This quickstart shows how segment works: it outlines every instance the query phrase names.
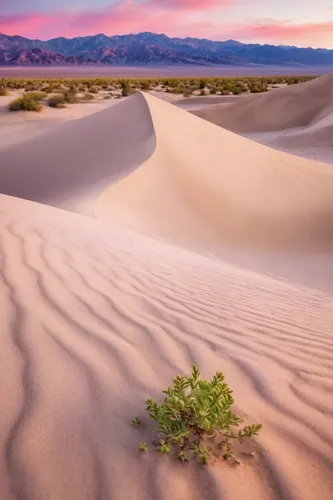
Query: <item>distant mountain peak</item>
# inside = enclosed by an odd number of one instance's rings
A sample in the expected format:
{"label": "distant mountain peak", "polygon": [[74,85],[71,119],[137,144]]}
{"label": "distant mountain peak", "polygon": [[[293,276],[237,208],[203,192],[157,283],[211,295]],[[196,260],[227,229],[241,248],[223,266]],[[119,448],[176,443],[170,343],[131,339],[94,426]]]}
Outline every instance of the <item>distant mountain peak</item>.
{"label": "distant mountain peak", "polygon": [[16,65],[23,64],[86,64],[97,63],[119,65],[154,64],[174,65],[179,64],[212,65],[244,65],[248,64],[277,65],[320,65],[333,66],[333,50],[253,44],[244,44],[236,40],[215,41],[190,37],[185,38],[169,37],[162,33],[142,32],[134,34],[110,36],[100,33],[90,36],[70,38],[58,37],[47,41],[33,40],[18,36],[10,36],[0,33],[0,64]]}

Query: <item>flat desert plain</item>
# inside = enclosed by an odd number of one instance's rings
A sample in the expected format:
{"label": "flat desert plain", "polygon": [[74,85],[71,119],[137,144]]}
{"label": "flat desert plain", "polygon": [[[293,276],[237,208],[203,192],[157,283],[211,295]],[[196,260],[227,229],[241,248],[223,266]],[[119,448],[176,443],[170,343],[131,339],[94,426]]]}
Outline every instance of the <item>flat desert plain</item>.
{"label": "flat desert plain", "polygon": [[[29,115],[19,114],[21,126],[14,138],[9,133],[0,148],[0,302],[1,318],[0,359],[0,500],[313,500],[332,500],[333,494],[333,165],[300,156],[301,148],[323,148],[331,155],[330,129],[333,105],[332,74],[309,82],[227,102],[207,102],[190,112],[145,92],[117,102],[71,107],[62,123],[52,115],[39,119],[38,134],[29,134]],[[176,374],[189,373],[193,362],[199,366],[204,379],[221,370],[234,392],[235,412],[243,417],[246,424],[260,423],[264,426],[251,443],[251,455],[236,447],[239,464],[221,459],[202,467],[194,461],[184,465],[170,457],[161,457],[153,450],[140,454],[138,442],[154,440],[153,423],[147,420],[144,401],[149,397],[159,398]],[[243,134],[275,134],[271,147],[251,140]],[[144,421],[143,429],[135,429],[130,422],[136,415]],[[2,125],[13,118],[3,110]],[[293,155],[278,149],[293,150]]]}

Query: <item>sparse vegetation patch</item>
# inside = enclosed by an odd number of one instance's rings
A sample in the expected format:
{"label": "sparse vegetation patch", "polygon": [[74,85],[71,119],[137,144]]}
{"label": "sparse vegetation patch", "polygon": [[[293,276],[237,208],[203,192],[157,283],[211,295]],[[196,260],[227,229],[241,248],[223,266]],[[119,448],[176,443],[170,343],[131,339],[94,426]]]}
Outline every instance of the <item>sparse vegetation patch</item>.
{"label": "sparse vegetation patch", "polygon": [[[177,375],[173,381],[173,385],[162,391],[165,395],[163,401],[159,403],[152,399],[146,400],[146,408],[150,419],[154,420],[157,426],[157,439],[153,443],[154,448],[162,455],[167,455],[174,453],[180,461],[185,462],[194,457],[202,464],[206,465],[211,457],[217,457],[226,460],[230,458],[235,458],[232,447],[232,441],[236,440],[240,443],[249,438],[256,435],[261,428],[261,424],[254,424],[239,428],[243,420],[232,412],[232,406],[234,402],[232,391],[224,381],[224,375],[218,371],[213,377],[211,381],[199,380],[200,372],[198,367],[193,365],[191,377]],[[139,451],[148,451],[148,444],[143,440],[139,446]],[[142,423],[137,416],[131,423],[136,427],[141,427]]]}

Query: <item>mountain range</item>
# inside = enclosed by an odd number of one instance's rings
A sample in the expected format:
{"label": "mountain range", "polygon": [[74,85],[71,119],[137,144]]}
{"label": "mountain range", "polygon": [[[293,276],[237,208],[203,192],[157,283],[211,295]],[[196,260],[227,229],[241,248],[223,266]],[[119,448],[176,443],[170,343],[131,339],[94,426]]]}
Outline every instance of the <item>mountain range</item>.
{"label": "mountain range", "polygon": [[133,34],[109,37],[103,34],[69,39],[61,37],[52,39],[47,41],[33,40],[19,36],[10,36],[0,33],[0,65],[71,65],[94,64],[127,65],[154,64],[175,65],[179,64],[208,65],[244,65],[248,64],[277,65],[333,65],[333,50],[325,49],[299,48],[292,46],[282,46],[251,44],[244,44],[234,40],[220,41],[212,41],[207,39],[187,38],[171,38],[163,34],[145,33]]}

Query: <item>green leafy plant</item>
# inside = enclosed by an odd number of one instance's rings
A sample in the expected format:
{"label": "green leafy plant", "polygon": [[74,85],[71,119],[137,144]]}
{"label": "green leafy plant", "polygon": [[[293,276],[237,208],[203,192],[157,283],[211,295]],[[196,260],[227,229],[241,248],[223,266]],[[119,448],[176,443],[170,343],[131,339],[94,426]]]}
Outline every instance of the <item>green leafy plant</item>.
{"label": "green leafy plant", "polygon": [[223,373],[218,372],[214,375],[211,381],[199,380],[200,372],[197,366],[193,364],[191,377],[177,375],[173,381],[173,385],[164,390],[165,397],[161,404],[150,398],[146,402],[146,408],[150,418],[156,422],[157,426],[158,440],[153,442],[160,454],[167,455],[175,450],[179,461],[186,462],[192,457],[196,457],[200,463],[206,465],[211,455],[215,455],[225,459],[234,457],[231,444],[232,440],[238,440],[241,444],[246,439],[256,435],[261,428],[261,424],[250,425],[236,430],[244,420],[232,412],[231,408],[234,403],[232,391],[224,381]]}

